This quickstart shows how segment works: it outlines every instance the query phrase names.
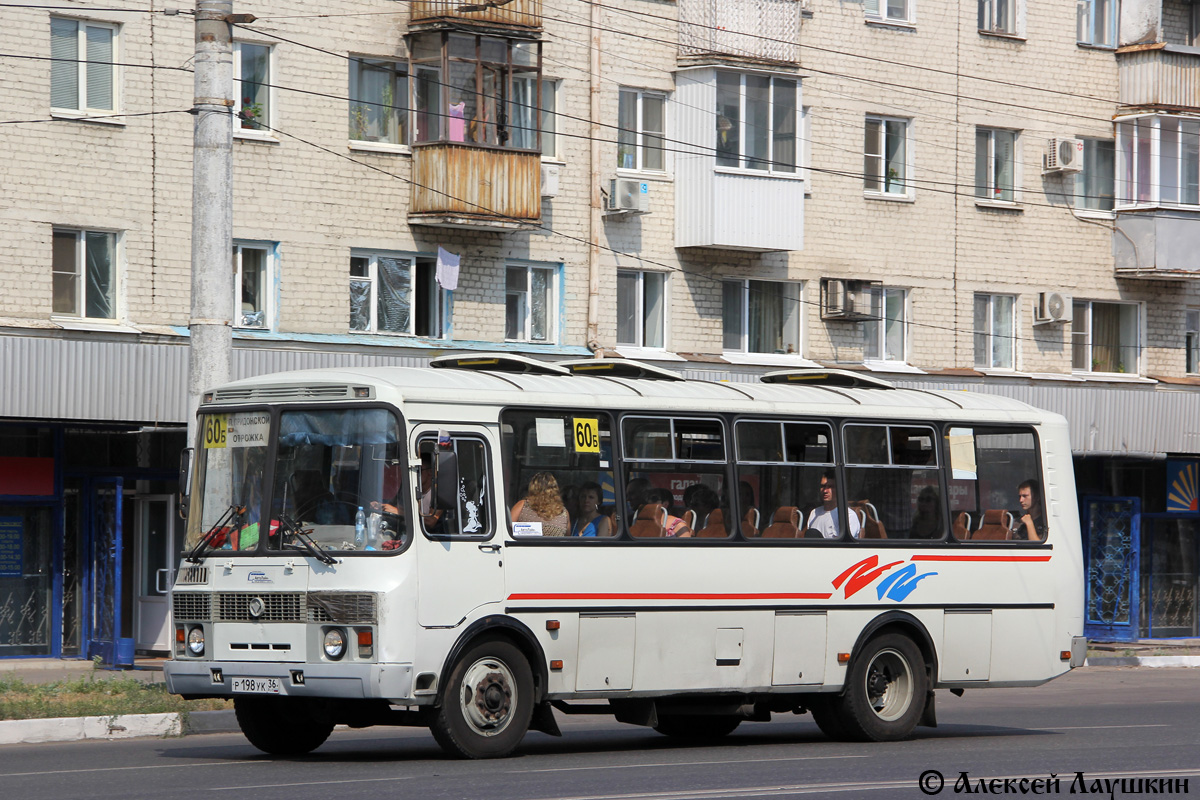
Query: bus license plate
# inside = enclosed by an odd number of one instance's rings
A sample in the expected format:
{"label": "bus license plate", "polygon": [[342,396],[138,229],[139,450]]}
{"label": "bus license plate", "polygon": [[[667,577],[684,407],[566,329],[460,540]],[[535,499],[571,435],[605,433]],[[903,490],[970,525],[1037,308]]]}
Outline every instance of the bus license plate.
{"label": "bus license plate", "polygon": [[283,687],[279,680],[275,678],[233,678],[232,683],[232,691],[243,693],[278,694],[283,694]]}

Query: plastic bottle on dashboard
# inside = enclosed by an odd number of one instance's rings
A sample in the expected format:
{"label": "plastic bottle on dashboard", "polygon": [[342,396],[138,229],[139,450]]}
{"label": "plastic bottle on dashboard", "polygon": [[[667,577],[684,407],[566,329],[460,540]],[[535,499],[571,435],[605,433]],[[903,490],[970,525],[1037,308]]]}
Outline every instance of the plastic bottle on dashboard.
{"label": "plastic bottle on dashboard", "polygon": [[382,519],[380,514],[373,512],[368,516],[367,527],[366,550],[376,550],[379,545],[379,530]]}
{"label": "plastic bottle on dashboard", "polygon": [[362,549],[365,543],[365,539],[366,519],[363,507],[359,505],[355,518],[355,548]]}

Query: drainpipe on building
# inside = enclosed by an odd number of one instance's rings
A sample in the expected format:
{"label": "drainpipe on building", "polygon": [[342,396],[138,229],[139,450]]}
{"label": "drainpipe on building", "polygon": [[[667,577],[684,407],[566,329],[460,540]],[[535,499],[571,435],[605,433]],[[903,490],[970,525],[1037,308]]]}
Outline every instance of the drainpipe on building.
{"label": "drainpipe on building", "polygon": [[602,228],[601,207],[601,133],[600,122],[602,111],[601,103],[602,95],[600,86],[601,64],[600,48],[601,44],[600,17],[602,4],[598,0],[590,5],[591,42],[589,76],[590,108],[590,167],[589,252],[588,259],[589,273],[587,317],[587,348],[598,358],[604,354],[599,341],[600,249],[600,237]]}
{"label": "drainpipe on building", "polygon": [[230,380],[232,372],[232,324],[234,309],[234,285],[231,256],[232,246],[232,137],[233,127],[232,0],[197,0],[195,16],[194,105],[192,264],[188,393],[188,444],[195,442],[196,413],[202,392]]}

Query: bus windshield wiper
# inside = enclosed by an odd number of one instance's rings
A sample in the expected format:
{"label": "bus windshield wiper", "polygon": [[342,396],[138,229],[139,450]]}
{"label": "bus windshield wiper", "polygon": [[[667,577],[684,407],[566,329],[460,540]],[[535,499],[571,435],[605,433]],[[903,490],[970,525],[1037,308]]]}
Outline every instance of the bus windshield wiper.
{"label": "bus windshield wiper", "polygon": [[309,536],[307,531],[285,514],[280,514],[280,528],[283,533],[292,535],[300,544],[293,543],[286,543],[282,545],[285,549],[290,548],[306,552],[325,564],[330,565],[336,564],[337,560],[331,556]]}
{"label": "bus windshield wiper", "polygon": [[236,518],[240,518],[245,512],[245,506],[235,504],[230,505],[218,520],[200,539],[184,559],[190,563],[199,563],[205,554],[213,545],[214,541],[223,528],[227,526]]}

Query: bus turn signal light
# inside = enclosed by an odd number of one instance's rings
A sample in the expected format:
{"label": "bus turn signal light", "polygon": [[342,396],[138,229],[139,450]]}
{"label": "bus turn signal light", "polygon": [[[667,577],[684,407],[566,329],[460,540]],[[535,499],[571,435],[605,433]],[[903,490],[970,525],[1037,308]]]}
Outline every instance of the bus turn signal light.
{"label": "bus turn signal light", "polygon": [[550,670],[555,671],[559,671],[563,669],[563,660],[551,660],[550,663]]}
{"label": "bus turn signal light", "polygon": [[1060,652],[1060,659],[1063,661],[1071,661],[1071,650],[1064,650]]}
{"label": "bus turn signal light", "polygon": [[546,629],[549,631],[560,630],[560,622],[557,620],[548,620],[546,623]]}

